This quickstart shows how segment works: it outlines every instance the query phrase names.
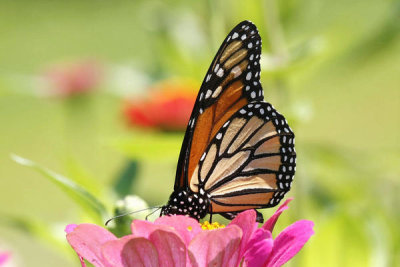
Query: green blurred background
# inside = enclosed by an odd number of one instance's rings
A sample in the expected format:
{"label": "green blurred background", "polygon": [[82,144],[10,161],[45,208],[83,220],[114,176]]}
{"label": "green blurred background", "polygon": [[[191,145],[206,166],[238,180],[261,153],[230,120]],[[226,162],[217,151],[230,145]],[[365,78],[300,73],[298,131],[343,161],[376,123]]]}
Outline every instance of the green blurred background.
{"label": "green blurred background", "polygon": [[[115,201],[128,192],[117,188],[125,175],[136,177],[126,189],[142,198],[150,205],[164,204],[172,190],[176,164],[183,134],[128,127],[122,112],[126,99],[142,97],[152,85],[167,80],[193,80],[200,84],[217,49],[228,32],[239,22],[246,19],[253,21],[258,27],[263,40],[262,79],[266,99],[287,117],[295,133],[298,156],[297,172],[290,195],[296,198],[278,223],[279,230],[298,219],[314,220],[316,234],[288,266],[400,266],[400,183],[399,179],[400,91],[400,1],[334,1],[304,0],[227,1],[171,1],[138,0],[132,1],[12,1],[0,0],[0,247],[0,251],[11,251],[13,266],[79,266],[77,259],[65,242],[63,230],[66,224],[96,220],[52,182],[30,168],[19,165],[9,157],[11,153],[30,159],[77,182],[103,202],[111,217]],[[96,62],[101,77],[94,91],[80,96],[49,97],[47,74],[53,67],[86,60]],[[266,217],[273,213],[272,209],[263,211]]]}

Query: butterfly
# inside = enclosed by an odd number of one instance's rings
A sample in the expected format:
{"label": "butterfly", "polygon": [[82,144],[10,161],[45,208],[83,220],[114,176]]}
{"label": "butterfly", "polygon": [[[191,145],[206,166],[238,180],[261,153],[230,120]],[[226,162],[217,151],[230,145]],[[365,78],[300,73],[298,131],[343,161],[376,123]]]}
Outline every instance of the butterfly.
{"label": "butterfly", "polygon": [[[255,25],[249,21],[242,21],[230,32],[223,42],[210,66],[199,91],[185,134],[177,166],[174,190],[170,196],[167,204],[162,207],[160,215],[171,215],[176,214],[187,215],[199,220],[209,214],[219,214],[232,220],[239,212],[249,209],[260,209],[276,206],[290,189],[296,167],[296,157],[294,135],[285,118],[270,104],[264,101],[263,90],[260,83],[260,70],[261,38]],[[261,213],[257,211],[257,221],[262,222],[263,218]]]}

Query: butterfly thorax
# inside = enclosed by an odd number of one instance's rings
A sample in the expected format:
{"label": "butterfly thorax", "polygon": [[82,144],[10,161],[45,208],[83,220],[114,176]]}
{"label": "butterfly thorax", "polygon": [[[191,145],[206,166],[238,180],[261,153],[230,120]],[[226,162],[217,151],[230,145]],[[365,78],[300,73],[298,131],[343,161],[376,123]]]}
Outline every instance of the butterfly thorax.
{"label": "butterfly thorax", "polygon": [[198,220],[206,216],[209,211],[210,207],[210,202],[209,197],[201,188],[198,194],[189,190],[179,189],[174,191],[171,195],[167,204],[161,208],[161,216],[166,215],[187,215]]}

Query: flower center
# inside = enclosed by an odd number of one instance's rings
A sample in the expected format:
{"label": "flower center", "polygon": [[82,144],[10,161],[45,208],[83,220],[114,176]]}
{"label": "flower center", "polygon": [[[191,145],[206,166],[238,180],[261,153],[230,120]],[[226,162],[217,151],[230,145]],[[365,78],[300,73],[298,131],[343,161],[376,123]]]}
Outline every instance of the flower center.
{"label": "flower center", "polygon": [[205,230],[212,230],[216,229],[225,228],[225,225],[221,224],[217,223],[219,222],[214,222],[210,224],[208,221],[204,221],[203,223],[199,223],[202,229]]}

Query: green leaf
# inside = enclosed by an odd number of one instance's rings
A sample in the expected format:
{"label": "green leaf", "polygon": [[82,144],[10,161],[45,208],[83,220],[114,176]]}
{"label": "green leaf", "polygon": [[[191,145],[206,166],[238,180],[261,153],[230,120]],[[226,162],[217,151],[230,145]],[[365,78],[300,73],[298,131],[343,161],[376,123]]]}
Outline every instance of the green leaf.
{"label": "green leaf", "polygon": [[132,186],[137,179],[139,166],[139,162],[135,160],[128,160],[128,162],[124,164],[123,168],[122,169],[116,178],[114,182],[113,187],[114,191],[118,194],[118,197],[122,198],[131,193],[132,193],[131,190]]}
{"label": "green leaf", "polygon": [[81,186],[70,179],[43,167],[32,161],[13,154],[12,153],[11,157],[14,161],[21,165],[29,167],[33,169],[47,178],[52,182],[58,186],[80,205],[92,218],[98,222],[102,222],[105,217],[107,213],[104,205],[95,197]]}

